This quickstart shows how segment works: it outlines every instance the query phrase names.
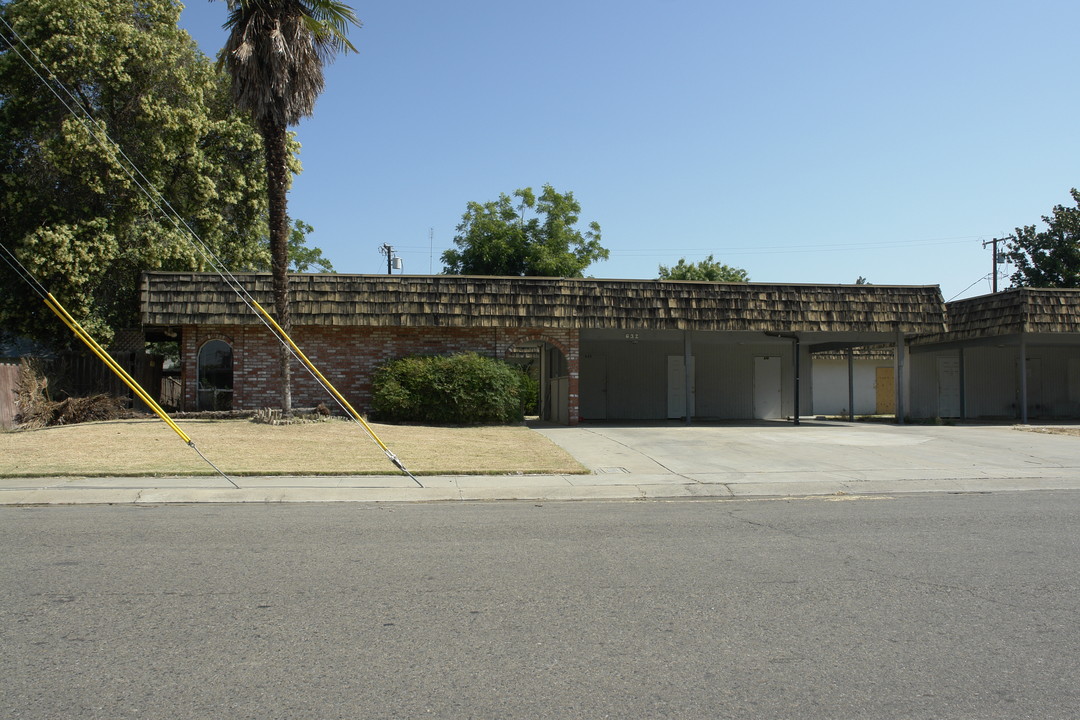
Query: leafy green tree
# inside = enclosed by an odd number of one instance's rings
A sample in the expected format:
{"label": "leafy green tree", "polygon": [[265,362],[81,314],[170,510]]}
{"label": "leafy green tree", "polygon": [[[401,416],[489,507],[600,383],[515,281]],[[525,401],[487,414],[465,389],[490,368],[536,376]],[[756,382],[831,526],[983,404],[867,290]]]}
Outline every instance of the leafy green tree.
{"label": "leafy green tree", "polygon": [[[314,246],[307,246],[307,235],[313,232],[315,228],[299,219],[295,219],[290,229],[287,247],[289,262],[289,272],[302,273],[308,272],[331,273],[335,272],[330,260],[323,255],[323,251],[319,248]],[[266,272],[270,270],[269,253],[269,238],[263,238],[267,248],[267,253],[264,262],[254,264],[246,269],[259,272]]]}
{"label": "leafy green tree", "polygon": [[1057,288],[1080,288],[1080,191],[1074,188],[1070,192],[1077,207],[1055,206],[1051,216],[1041,217],[1048,229],[1039,232],[1034,225],[1015,228],[1015,233],[1007,238],[1005,257],[1017,268],[1010,279],[1014,286]]}
{"label": "leafy green tree", "polygon": [[660,280],[680,280],[722,282],[749,282],[748,272],[743,269],[726,265],[714,260],[714,256],[710,254],[706,259],[697,263],[687,263],[685,258],[681,258],[675,266],[671,267],[660,265],[658,270]]}
{"label": "leafy green tree", "polygon": [[[186,236],[135,183],[106,133],[145,178],[224,262],[237,268],[259,262],[266,252],[258,240],[265,235],[266,200],[260,139],[250,120],[237,112],[229,99],[227,81],[177,25],[181,8],[175,0],[11,0],[0,5],[0,162],[0,239],[100,342],[108,342],[115,329],[138,325],[138,277],[143,270],[203,270],[203,260]],[[72,340],[69,333],[8,269],[0,263],[0,327],[46,341]],[[62,85],[73,93],[89,116],[83,124],[42,82],[31,67],[38,59]]]}
{"label": "leafy green tree", "polygon": [[307,235],[313,232],[315,228],[301,220],[297,219],[290,230],[288,245],[288,253],[290,261],[290,270],[299,273],[310,272],[331,273],[335,272],[331,261],[323,255],[322,249],[314,246],[307,246]]}
{"label": "leafy green tree", "polygon": [[600,245],[600,225],[592,221],[583,233],[576,228],[581,209],[572,192],[559,193],[550,185],[544,185],[542,194],[538,198],[529,187],[515,191],[512,198],[502,193],[497,201],[482,203],[470,202],[458,227],[454,242],[458,249],[446,250],[441,257],[447,274],[525,276],[581,277],[592,262],[609,258],[609,251]]}
{"label": "leafy green tree", "polygon": [[[315,103],[324,86],[323,66],[337,54],[357,50],[346,37],[350,25],[359,27],[360,23],[351,8],[338,0],[227,0],[229,12],[225,26],[230,33],[220,56],[220,62],[232,79],[233,98],[239,107],[251,114],[263,139],[269,208],[269,233],[276,320],[288,333],[291,328],[288,285],[288,240],[287,191],[290,181],[288,128],[313,113]],[[282,407],[286,414],[291,413],[290,357],[288,348],[282,346],[281,353]]]}

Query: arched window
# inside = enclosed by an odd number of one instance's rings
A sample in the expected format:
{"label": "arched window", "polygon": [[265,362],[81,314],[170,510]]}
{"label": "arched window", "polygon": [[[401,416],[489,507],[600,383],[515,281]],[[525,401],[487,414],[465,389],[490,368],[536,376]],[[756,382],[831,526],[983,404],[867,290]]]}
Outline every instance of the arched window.
{"label": "arched window", "polygon": [[233,382],[233,366],[232,349],[229,344],[221,340],[210,340],[199,350],[197,375],[198,381],[197,410],[230,410],[232,406]]}

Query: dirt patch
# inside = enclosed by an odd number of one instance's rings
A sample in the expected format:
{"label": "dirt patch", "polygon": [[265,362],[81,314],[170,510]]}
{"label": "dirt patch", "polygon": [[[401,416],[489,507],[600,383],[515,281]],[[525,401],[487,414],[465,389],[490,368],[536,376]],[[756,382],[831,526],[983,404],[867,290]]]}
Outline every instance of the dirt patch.
{"label": "dirt patch", "polygon": [[1016,426],[1016,430],[1046,434],[1064,435],[1071,436],[1080,437],[1080,427],[1040,427]]}
{"label": "dirt patch", "polygon": [[[163,421],[155,420],[122,420],[0,433],[0,476],[198,475],[214,473]],[[394,474],[398,472],[383,452],[357,424],[340,420],[306,424],[274,426],[243,420],[185,420],[177,422],[204,455],[229,475]],[[579,474],[587,471],[568,454],[541,434],[522,426],[472,427],[458,428],[372,424],[374,431],[414,474]]]}

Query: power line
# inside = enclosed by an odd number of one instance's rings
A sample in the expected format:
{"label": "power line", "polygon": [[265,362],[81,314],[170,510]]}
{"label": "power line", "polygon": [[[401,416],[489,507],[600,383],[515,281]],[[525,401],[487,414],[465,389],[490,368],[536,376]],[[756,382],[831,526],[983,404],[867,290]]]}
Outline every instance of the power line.
{"label": "power line", "polygon": [[955,295],[946,302],[950,302],[966,292],[980,282],[990,279],[990,274],[986,274],[979,278],[968,286]]}
{"label": "power line", "polygon": [[648,257],[670,257],[674,254],[711,254],[724,256],[808,252],[850,252],[854,251],[933,246],[957,244],[965,244],[982,236],[967,236],[963,238],[951,239],[902,240],[873,242],[772,245],[725,247],[721,246],[679,248],[657,248],[611,249],[611,254],[616,255]]}

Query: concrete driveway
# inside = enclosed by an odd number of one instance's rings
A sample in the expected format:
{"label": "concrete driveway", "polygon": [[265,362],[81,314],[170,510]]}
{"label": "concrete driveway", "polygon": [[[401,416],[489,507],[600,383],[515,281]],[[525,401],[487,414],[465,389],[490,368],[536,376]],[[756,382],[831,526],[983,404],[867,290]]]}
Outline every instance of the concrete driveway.
{"label": "concrete driveway", "polygon": [[728,424],[586,425],[575,427],[545,427],[537,429],[599,475],[608,476],[613,484],[681,482],[747,485],[837,483],[857,489],[859,483],[903,483],[904,491],[942,489],[942,483],[957,482],[956,489],[964,489],[971,480],[996,488],[1009,487],[1015,481],[1042,480],[1073,486],[1080,478],[1080,437],[1045,434],[1019,430],[1007,425],[930,426],[804,421],[799,427],[785,422],[738,425]]}

